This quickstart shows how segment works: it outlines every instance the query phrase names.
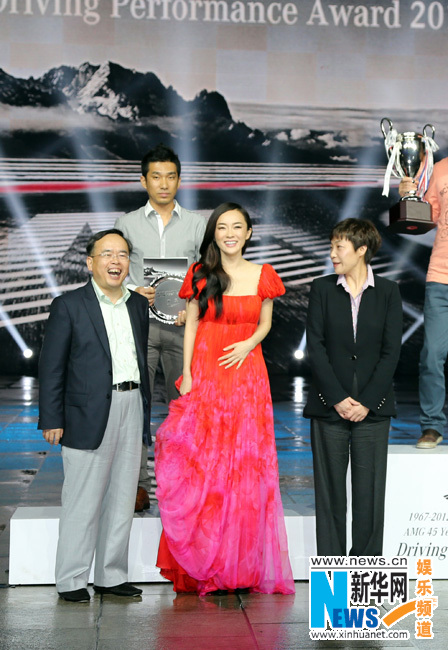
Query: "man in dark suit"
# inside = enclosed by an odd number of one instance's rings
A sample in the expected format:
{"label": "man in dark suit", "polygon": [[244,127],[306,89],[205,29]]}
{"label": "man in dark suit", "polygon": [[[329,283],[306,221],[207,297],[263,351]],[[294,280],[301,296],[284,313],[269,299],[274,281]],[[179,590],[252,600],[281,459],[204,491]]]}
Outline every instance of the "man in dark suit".
{"label": "man in dark suit", "polygon": [[402,330],[402,306],[397,284],[373,274],[369,263],[381,244],[380,234],[371,222],[355,219],[346,219],[335,226],[331,234],[331,257],[336,274],[314,280],[310,294],[307,322],[307,345],[313,378],[303,416],[311,418],[311,431],[316,503],[317,550],[319,555],[346,555],[346,477],[349,457],[351,460],[352,506],[353,519],[351,555],[381,555],[382,549],[388,437],[391,416],[396,415],[392,382],[400,353]]}
{"label": "man in dark suit", "polygon": [[110,229],[93,235],[87,245],[87,266],[93,277],[85,286],[55,299],[52,304],[39,364],[39,427],[50,444],[61,443],[64,468],[64,479],[56,567],[56,584],[60,597],[71,602],[84,602],[91,599],[86,585],[95,553],[94,591],[98,593],[132,597],[143,592],[127,582],[128,549],[140,463],[142,438],[148,441],[149,427],[150,392],[147,366],[148,300],[121,285],[128,274],[131,246],[118,229]]}

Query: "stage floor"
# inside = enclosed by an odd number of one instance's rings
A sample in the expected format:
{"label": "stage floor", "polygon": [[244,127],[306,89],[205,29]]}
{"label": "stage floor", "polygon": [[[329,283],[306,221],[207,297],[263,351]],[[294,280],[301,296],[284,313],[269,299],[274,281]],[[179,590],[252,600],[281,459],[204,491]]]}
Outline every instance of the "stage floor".
{"label": "stage floor", "polygon": [[[18,506],[59,506],[62,481],[62,462],[59,448],[53,448],[45,442],[37,428],[37,381],[31,377],[16,378],[0,378],[0,587],[0,615],[1,623],[0,650],[36,648],[92,649],[133,648],[154,650],[193,648],[245,648],[296,649],[327,646],[355,648],[397,647],[445,649],[448,641],[448,581],[437,581],[436,592],[439,597],[439,606],[433,618],[435,638],[430,640],[410,640],[406,642],[311,642],[308,636],[308,583],[297,583],[296,597],[253,595],[210,596],[203,600],[190,595],[176,596],[167,584],[145,585],[142,600],[129,602],[111,597],[95,597],[89,605],[72,605],[58,600],[54,586],[8,588],[9,521]],[[308,421],[302,418],[303,401],[306,393],[306,382],[300,377],[273,380],[274,417],[279,462],[281,490],[285,513],[314,514],[312,463]],[[397,391],[398,417],[392,421],[391,444],[414,444],[419,436],[417,396],[415,385],[399,386]],[[167,412],[160,395],[155,395],[152,422],[154,432]],[[152,504],[149,516],[157,516],[157,506]]]}

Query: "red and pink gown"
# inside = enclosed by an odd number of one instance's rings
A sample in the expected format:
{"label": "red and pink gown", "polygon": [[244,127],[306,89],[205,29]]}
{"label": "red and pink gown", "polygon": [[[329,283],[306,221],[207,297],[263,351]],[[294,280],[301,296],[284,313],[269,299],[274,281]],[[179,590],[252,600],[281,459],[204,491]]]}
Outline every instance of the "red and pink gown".
{"label": "red and pink gown", "polygon": [[[163,527],[157,562],[163,576],[173,581],[175,592],[192,591],[203,595],[212,591],[248,588],[253,592],[292,594],[295,590],[290,564],[280,489],[269,381],[260,343],[247,357],[240,368],[219,366],[217,359],[224,354],[223,347],[250,337],[257,327],[263,300],[281,295],[286,291],[275,270],[267,264],[262,267],[257,295],[223,296],[223,312],[217,319],[212,301],[198,326],[192,362],[192,391],[171,402],[168,417],[158,429],[155,448],[156,491]],[[192,271],[191,267],[179,294],[183,299],[192,297]]]}

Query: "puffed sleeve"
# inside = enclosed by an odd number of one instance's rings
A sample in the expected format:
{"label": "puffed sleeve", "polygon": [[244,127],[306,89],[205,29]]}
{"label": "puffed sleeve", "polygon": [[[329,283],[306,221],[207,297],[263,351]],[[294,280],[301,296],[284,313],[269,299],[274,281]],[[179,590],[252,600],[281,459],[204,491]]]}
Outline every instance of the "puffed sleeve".
{"label": "puffed sleeve", "polygon": [[[193,288],[192,284],[193,280],[193,270],[194,264],[192,264],[188,270],[186,275],[182,286],[178,294],[180,298],[185,299],[190,299],[193,295]],[[205,288],[206,281],[204,277],[203,279],[199,281],[198,285],[199,293]]]}
{"label": "puffed sleeve", "polygon": [[263,301],[268,298],[271,299],[285,294],[285,288],[278,274],[270,264],[264,264],[262,268],[258,289],[258,294]]}

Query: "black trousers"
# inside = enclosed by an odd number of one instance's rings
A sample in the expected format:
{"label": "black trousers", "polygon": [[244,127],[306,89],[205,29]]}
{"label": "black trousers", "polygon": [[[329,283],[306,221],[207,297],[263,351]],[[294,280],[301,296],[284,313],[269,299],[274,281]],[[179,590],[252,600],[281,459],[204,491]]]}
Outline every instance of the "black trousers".
{"label": "black trousers", "polygon": [[343,556],[347,555],[346,540],[346,514],[347,508],[346,479],[349,457],[351,461],[352,511],[352,547],[349,554],[357,556],[373,556],[382,554],[384,519],[384,510],[388,441],[390,418],[377,419],[368,415],[363,422],[356,423],[341,419],[311,419],[311,439],[313,458],[316,510],[317,555],[330,555]]}

